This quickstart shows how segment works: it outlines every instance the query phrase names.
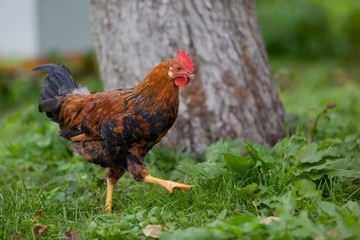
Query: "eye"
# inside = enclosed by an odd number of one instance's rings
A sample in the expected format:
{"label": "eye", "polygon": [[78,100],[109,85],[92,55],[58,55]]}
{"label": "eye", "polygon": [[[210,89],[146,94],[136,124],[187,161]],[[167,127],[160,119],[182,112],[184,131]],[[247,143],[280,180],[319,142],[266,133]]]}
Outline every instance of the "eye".
{"label": "eye", "polygon": [[180,71],[181,69],[181,67],[177,67],[177,70]]}

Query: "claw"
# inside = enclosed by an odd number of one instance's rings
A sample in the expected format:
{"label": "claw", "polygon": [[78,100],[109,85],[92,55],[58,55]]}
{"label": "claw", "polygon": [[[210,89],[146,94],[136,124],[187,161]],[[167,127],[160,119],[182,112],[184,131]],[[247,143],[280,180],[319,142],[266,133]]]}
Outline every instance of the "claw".
{"label": "claw", "polygon": [[182,190],[186,190],[187,191],[191,190],[194,186],[175,182],[167,180],[165,180],[153,177],[150,174],[143,179],[144,182],[149,183],[156,184],[168,190],[169,194],[172,194],[174,189]]}

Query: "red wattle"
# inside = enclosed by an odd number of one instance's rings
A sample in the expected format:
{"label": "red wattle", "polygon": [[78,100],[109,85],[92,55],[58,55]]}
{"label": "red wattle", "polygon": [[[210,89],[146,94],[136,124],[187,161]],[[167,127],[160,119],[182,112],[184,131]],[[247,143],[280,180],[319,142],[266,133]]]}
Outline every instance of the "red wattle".
{"label": "red wattle", "polygon": [[188,84],[190,82],[190,78],[186,78],[182,77],[180,78],[176,78],[175,80],[175,84],[178,86],[182,86]]}

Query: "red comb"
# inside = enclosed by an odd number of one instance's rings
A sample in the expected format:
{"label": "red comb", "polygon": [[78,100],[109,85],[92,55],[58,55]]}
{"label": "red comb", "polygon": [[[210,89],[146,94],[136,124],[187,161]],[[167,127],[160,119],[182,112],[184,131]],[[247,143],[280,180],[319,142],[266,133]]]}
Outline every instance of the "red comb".
{"label": "red comb", "polygon": [[191,58],[188,53],[185,56],[185,51],[184,49],[181,53],[178,49],[177,51],[177,56],[176,54],[177,59],[181,61],[185,66],[187,72],[192,73],[193,73],[194,69],[194,68]]}

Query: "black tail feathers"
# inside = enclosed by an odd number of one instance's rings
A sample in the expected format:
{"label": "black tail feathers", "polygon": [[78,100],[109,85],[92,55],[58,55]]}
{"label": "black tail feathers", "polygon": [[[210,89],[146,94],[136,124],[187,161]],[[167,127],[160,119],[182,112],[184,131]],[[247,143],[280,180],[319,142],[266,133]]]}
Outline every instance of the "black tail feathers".
{"label": "black tail feathers", "polygon": [[63,64],[59,63],[60,64],[46,64],[35,67],[33,71],[47,71],[47,76],[45,80],[43,89],[41,91],[39,98],[39,111],[47,113],[48,117],[53,118],[53,112],[59,112],[59,108],[58,103],[67,96],[71,94],[75,89],[84,90],[82,91],[77,91],[77,93],[82,92],[82,94],[88,94],[87,89],[76,83],[73,78],[69,69]]}

